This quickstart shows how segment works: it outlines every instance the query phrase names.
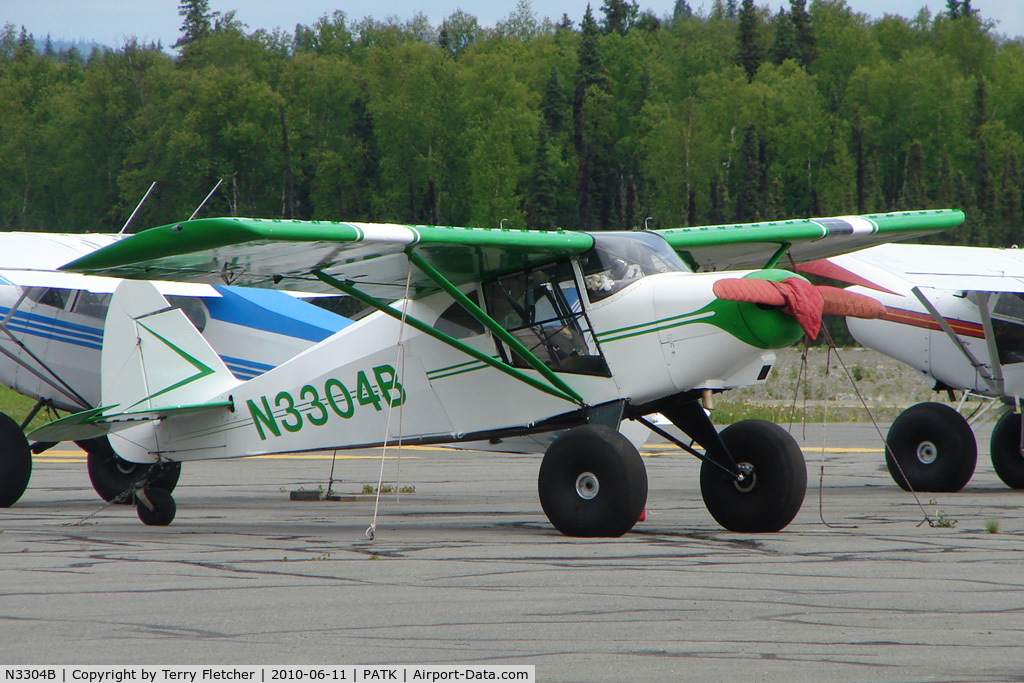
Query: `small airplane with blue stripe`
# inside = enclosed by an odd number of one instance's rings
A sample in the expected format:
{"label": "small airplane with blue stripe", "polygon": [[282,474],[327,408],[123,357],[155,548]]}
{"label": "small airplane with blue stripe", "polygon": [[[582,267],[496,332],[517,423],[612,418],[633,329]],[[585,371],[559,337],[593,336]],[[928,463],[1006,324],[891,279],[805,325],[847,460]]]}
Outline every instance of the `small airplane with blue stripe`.
{"label": "small airplane with blue stripe", "polygon": [[[0,234],[0,383],[38,402],[33,414],[43,408],[72,413],[100,406],[100,361],[108,306],[119,279],[59,272],[57,266],[119,240],[120,236],[14,232]],[[159,283],[156,288],[198,328],[234,377],[241,381],[252,380],[351,324],[352,320],[307,302],[311,295],[220,285],[188,283]],[[88,455],[90,478],[98,493],[108,501],[115,498],[148,469],[120,459],[110,448],[105,437],[78,441]],[[0,494],[0,506],[12,505],[21,494],[20,475],[14,477],[0,461],[0,479],[15,482]],[[17,420],[0,412],[4,435],[23,439],[22,432],[32,417]],[[35,444],[37,454],[52,444]]]}

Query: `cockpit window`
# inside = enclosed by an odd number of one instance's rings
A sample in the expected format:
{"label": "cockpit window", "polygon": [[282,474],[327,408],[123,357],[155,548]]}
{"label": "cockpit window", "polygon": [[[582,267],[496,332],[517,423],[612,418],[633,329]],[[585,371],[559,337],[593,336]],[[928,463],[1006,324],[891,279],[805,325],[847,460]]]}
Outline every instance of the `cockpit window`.
{"label": "cockpit window", "polygon": [[992,320],[995,342],[1000,362],[1005,365],[1024,362],[1024,297],[1016,293],[1004,292],[997,294],[992,309]]}
{"label": "cockpit window", "polygon": [[[455,301],[441,315],[435,323],[434,328],[456,339],[462,339],[483,334],[485,330],[484,326],[475,318],[459,303]],[[476,291],[472,291],[466,297],[473,303],[479,306],[478,297]]]}
{"label": "cockpit window", "polygon": [[[556,372],[609,376],[608,369],[582,307],[573,270],[569,262],[561,262],[544,268],[518,273],[485,283],[483,289],[489,315],[535,357]],[[529,363],[504,342],[496,340],[501,358],[515,367],[530,368]]]}
{"label": "cockpit window", "polygon": [[203,332],[208,321],[207,311],[200,299],[191,297],[181,296],[166,296],[167,300],[173,307],[181,309],[187,317],[201,334]]}
{"label": "cockpit window", "polygon": [[1013,319],[1024,322],[1024,298],[1019,294],[1008,292],[1003,292],[998,294],[993,309],[993,314],[1003,317]]}
{"label": "cockpit window", "polygon": [[580,258],[588,296],[591,302],[599,301],[648,275],[669,272],[692,272],[662,237],[648,232],[623,233],[595,234],[595,248]]}
{"label": "cockpit window", "polygon": [[28,290],[27,298],[41,304],[61,309],[64,309],[72,294],[72,290],[67,289],[55,288],[33,287]]}
{"label": "cockpit window", "polygon": [[85,290],[80,291],[72,307],[72,312],[101,320],[105,319],[111,298],[111,294],[98,294]]}

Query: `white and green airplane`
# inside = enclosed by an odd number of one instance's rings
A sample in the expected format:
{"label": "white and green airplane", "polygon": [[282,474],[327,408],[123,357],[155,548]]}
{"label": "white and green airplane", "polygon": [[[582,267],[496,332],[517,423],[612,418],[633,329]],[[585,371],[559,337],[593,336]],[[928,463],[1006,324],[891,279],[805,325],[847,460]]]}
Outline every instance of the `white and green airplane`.
{"label": "white and green airplane", "polygon": [[[637,449],[616,429],[624,419],[640,420],[659,412],[701,447],[675,442],[702,460],[700,481],[704,502],[716,521],[731,531],[772,532],[786,528],[803,503],[807,471],[796,440],[775,424],[749,419],[717,432],[700,404],[704,394],[765,381],[780,349],[817,330],[822,312],[872,316],[884,312],[871,298],[816,286],[776,265],[807,261],[958,225],[965,217],[959,210],[932,211],[650,231],[598,233],[215,218],[155,227],[79,258],[62,269],[125,278],[110,302],[101,354],[101,406],[52,422],[30,436],[40,441],[79,440],[108,434],[113,449],[127,461],[155,465],[272,453],[367,447],[390,443],[442,444],[562,430],[539,465],[539,496],[544,512],[557,530],[574,536],[619,536],[632,528],[646,507],[646,470]],[[257,378],[237,380],[181,311],[168,305],[148,279],[183,280],[346,293],[377,310]],[[156,485],[136,490],[138,515],[146,524],[167,525],[175,515],[174,499]]]}

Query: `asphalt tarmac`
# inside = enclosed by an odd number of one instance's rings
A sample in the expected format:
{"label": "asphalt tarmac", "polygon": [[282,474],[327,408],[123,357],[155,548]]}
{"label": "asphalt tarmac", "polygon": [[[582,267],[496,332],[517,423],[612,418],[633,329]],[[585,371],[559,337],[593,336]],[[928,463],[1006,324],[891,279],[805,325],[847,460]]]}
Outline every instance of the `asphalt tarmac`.
{"label": "asphalt tarmac", "polygon": [[[810,470],[807,498],[796,520],[781,533],[759,535],[724,532],[700,501],[697,461],[657,441],[644,448],[651,487],[646,519],[620,540],[564,538],[547,523],[536,497],[537,456],[403,448],[383,461],[385,480],[416,491],[381,498],[374,541],[363,533],[374,519],[375,499],[358,492],[378,481],[380,451],[344,452],[334,464],[340,502],[291,502],[289,491],[327,485],[332,455],[186,463],[176,494],[178,516],[168,528],[144,527],[129,506],[104,506],[89,487],[82,453],[55,450],[37,458],[29,491],[16,506],[0,512],[0,664],[534,664],[538,681],[810,680],[863,681],[1024,681],[1024,494],[1003,487],[987,461],[987,428],[980,436],[978,473],[961,493],[912,495],[896,488],[885,471],[879,436],[870,424],[796,428]],[[923,525],[925,513],[949,526]]]}

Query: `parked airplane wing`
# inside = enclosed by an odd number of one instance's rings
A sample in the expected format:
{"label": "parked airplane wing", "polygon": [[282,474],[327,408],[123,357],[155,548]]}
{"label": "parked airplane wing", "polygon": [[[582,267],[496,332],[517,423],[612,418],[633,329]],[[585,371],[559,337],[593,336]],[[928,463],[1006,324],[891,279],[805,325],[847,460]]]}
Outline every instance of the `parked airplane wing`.
{"label": "parked airplane wing", "polygon": [[930,245],[888,244],[801,265],[798,271],[876,289],[906,293],[914,286],[933,289],[992,292],[1024,292],[1024,250]]}
{"label": "parked airplane wing", "polygon": [[[411,296],[415,298],[437,291],[437,284],[419,269],[410,269],[407,254],[414,252],[455,286],[537,266],[589,250],[595,242],[589,233],[568,231],[538,231],[383,224],[284,221],[235,218],[211,218],[152,228],[64,265],[66,270],[138,279],[173,279],[329,291],[315,274],[319,273],[357,285],[362,292],[388,300],[401,297],[411,270]],[[693,265],[704,270],[773,266],[788,251],[798,261],[834,255],[875,243],[953,227],[963,221],[962,211],[943,210],[856,217],[822,218],[780,222],[653,231],[663,237]]]}
{"label": "parked airplane wing", "polygon": [[964,213],[958,210],[929,210],[858,216],[845,216],[744,224],[692,227],[655,231],[663,236],[695,269],[713,271],[790,265],[790,259],[797,264],[865,248],[872,245],[929,234],[957,226],[964,221]]}

